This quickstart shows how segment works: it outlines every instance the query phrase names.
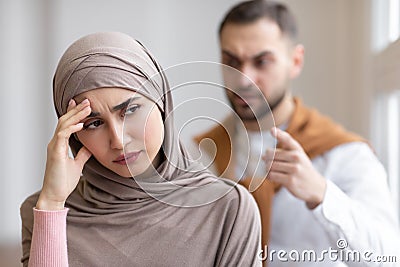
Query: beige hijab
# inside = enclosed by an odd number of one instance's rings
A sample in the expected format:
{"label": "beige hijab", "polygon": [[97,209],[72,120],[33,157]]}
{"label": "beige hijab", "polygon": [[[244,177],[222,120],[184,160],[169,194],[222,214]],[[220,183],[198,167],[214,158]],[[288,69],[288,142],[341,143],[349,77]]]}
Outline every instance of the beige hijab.
{"label": "beige hijab", "polygon": [[[258,211],[253,200],[246,190],[230,181],[216,178],[201,165],[190,160],[184,148],[180,143],[174,129],[172,97],[167,80],[159,64],[141,44],[125,34],[108,32],[88,35],[73,43],[64,54],[59,63],[53,80],[54,102],[58,116],[65,114],[69,100],[79,93],[98,88],[119,87],[138,92],[156,103],[164,117],[165,137],[162,149],[164,160],[151,177],[139,177],[135,179],[123,178],[104,167],[93,156],[83,168],[83,175],[76,189],[67,200],[66,205],[69,209],[67,221],[68,254],[70,266],[257,266],[261,263],[257,259],[260,243],[260,225]],[[30,244],[33,226],[32,210],[38,197],[38,192],[25,201],[21,208],[21,215],[23,223],[23,255],[22,262],[26,265],[29,259]],[[75,156],[82,144],[71,136],[70,145]]]}

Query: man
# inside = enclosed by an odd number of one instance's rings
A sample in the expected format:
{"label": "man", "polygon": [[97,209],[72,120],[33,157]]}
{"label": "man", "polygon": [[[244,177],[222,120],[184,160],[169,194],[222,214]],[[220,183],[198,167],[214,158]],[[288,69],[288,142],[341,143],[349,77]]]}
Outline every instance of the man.
{"label": "man", "polygon": [[[223,71],[228,98],[239,120],[231,116],[220,125],[197,137],[196,142],[210,137],[215,143],[217,149],[215,157],[214,167],[219,175],[238,180],[251,190],[259,206],[262,218],[264,251],[260,256],[271,266],[287,266],[288,262],[294,261],[296,266],[361,266],[380,266],[378,255],[398,255],[400,250],[397,218],[387,184],[385,171],[369,146],[363,139],[347,131],[316,111],[305,107],[299,99],[292,96],[290,91],[291,81],[301,73],[304,57],[304,47],[296,41],[297,30],[294,17],[283,4],[260,0],[239,3],[227,13],[219,28],[219,35],[222,63],[231,67]],[[263,149],[262,164],[253,163],[257,160],[251,148]],[[243,147],[250,147],[249,157],[243,157]],[[233,75],[234,71],[241,72],[243,76]],[[397,263],[387,263],[383,266],[395,266]],[[274,139],[279,143],[274,151]],[[265,144],[270,144],[269,149],[265,149]],[[246,129],[239,128],[241,122]]]}

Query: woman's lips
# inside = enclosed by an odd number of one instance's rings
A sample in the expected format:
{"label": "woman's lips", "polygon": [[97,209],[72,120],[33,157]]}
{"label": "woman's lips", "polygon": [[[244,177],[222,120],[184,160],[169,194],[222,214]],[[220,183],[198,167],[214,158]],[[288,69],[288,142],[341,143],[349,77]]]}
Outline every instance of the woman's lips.
{"label": "woman's lips", "polygon": [[121,155],[112,162],[122,165],[126,165],[135,162],[138,157],[141,152],[142,151],[137,151],[139,152],[132,152],[125,154],[124,154]]}

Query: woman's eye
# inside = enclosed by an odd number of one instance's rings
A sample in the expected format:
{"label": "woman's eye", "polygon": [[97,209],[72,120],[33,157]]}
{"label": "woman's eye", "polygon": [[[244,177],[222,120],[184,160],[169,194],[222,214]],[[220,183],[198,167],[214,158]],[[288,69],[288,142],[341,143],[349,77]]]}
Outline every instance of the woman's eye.
{"label": "woman's eye", "polygon": [[134,113],[140,106],[138,105],[135,105],[131,106],[127,107],[127,108],[124,113],[124,115],[129,115]]}
{"label": "woman's eye", "polygon": [[96,121],[92,121],[88,123],[84,124],[83,129],[95,129],[104,123],[100,120],[94,120]]}

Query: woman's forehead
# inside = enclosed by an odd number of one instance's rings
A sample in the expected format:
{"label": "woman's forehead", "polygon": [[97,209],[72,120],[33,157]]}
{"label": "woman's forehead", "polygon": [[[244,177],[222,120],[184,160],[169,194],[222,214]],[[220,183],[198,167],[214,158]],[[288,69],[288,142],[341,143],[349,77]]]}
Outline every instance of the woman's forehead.
{"label": "woman's forehead", "polygon": [[148,98],[140,93],[135,91],[121,88],[99,88],[82,93],[73,98],[77,104],[78,104],[87,98],[90,102],[90,105],[92,109],[92,113],[99,113],[99,114],[105,110],[109,110],[111,112],[127,109],[129,105],[134,104],[138,104],[145,105],[149,107],[156,105],[153,101]]}
{"label": "woman's forehead", "polygon": [[130,89],[126,89],[117,87],[114,87],[110,88],[99,88],[90,90],[79,94],[75,96],[74,95],[74,100],[78,102],[80,102],[87,98],[91,98],[95,100],[101,100],[105,101],[110,100],[117,100],[123,98],[123,99],[128,98],[133,98],[137,99],[140,98],[144,98],[146,97],[142,94],[136,91]]}

